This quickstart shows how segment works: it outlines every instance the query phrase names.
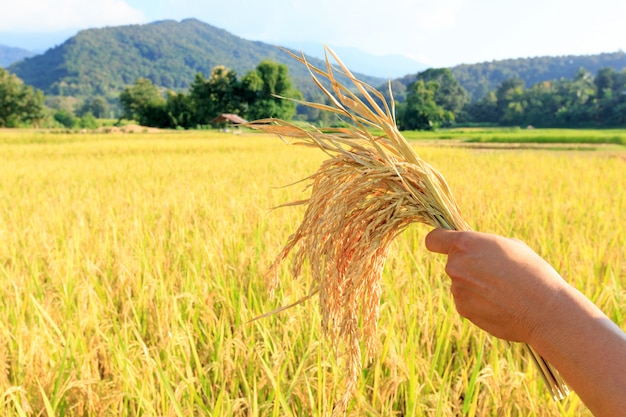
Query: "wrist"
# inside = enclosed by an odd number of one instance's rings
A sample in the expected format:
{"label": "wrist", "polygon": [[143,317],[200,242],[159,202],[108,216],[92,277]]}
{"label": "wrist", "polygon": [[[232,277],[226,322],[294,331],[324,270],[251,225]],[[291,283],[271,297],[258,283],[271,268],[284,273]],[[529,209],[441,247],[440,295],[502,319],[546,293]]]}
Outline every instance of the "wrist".
{"label": "wrist", "polygon": [[608,319],[600,309],[575,288],[565,282],[555,291],[539,313],[540,318],[537,324],[530,334],[528,344],[548,360],[556,359],[560,356],[569,355],[568,350],[579,352],[583,342],[598,337],[596,333],[598,329],[597,322],[601,319]]}
{"label": "wrist", "polygon": [[571,342],[569,339],[577,332],[573,327],[577,322],[588,319],[588,315],[583,313],[582,308],[573,296],[572,291],[577,292],[574,288],[563,282],[563,284],[549,293],[550,295],[542,302],[540,311],[536,311],[536,318],[534,324],[529,332],[527,343],[543,356],[548,355],[549,357],[551,351]]}

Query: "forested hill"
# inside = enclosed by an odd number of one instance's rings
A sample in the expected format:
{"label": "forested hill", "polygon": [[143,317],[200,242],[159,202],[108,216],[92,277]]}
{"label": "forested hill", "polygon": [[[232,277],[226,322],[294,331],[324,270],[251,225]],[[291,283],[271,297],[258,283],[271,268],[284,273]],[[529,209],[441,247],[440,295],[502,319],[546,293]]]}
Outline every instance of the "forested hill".
{"label": "forested hill", "polygon": [[[562,79],[573,79],[581,67],[595,76],[599,69],[609,67],[619,72],[626,67],[626,53],[620,51],[612,53],[604,53],[595,55],[544,57],[512,59],[473,64],[454,66],[451,70],[455,77],[468,92],[472,101],[482,98],[490,91],[496,90],[503,80],[514,78],[522,79],[528,89],[539,82]],[[407,84],[414,81],[415,77],[406,77],[403,83]]]}
{"label": "forested hill", "polygon": [[[513,78],[518,78],[524,81],[525,87],[529,88],[540,82],[563,79],[573,79],[578,71],[583,68],[594,76],[599,69],[609,67],[619,72],[626,67],[626,52],[621,51],[617,52],[592,55],[524,58],[503,60],[472,64],[466,64],[450,67],[451,71],[460,84],[467,90],[471,100],[475,101],[485,96],[488,92],[496,90],[502,81]],[[402,86],[406,87],[417,79],[416,74],[409,74],[394,81],[394,95],[403,97],[404,93]]]}
{"label": "forested hill", "polygon": [[[316,90],[305,67],[276,46],[260,42],[247,40],[193,18],[179,22],[168,20],[142,25],[134,25],[84,30],[60,45],[41,55],[16,63],[7,69],[26,83],[42,90],[48,95],[116,97],[125,86],[132,84],[140,77],[147,78],[160,87],[181,91],[189,86],[198,72],[209,75],[215,66],[222,65],[234,70],[241,76],[253,69],[264,59],[270,59],[287,65],[295,87],[304,93]],[[385,81],[380,78],[358,75],[362,79],[375,85]],[[317,66],[322,65],[322,61],[310,59]]]}
{"label": "forested hill", "polygon": [[[28,84],[42,90],[49,95],[88,97],[99,96],[115,99],[125,87],[134,83],[140,77],[147,78],[164,89],[183,90],[189,86],[198,72],[209,75],[215,66],[222,65],[234,70],[242,77],[266,58],[287,65],[294,85],[308,98],[319,93],[305,67],[276,46],[244,39],[218,28],[195,19],[188,19],[180,22],[170,20],[141,25],[134,25],[84,30],[62,44],[39,55],[15,63],[7,68]],[[513,59],[455,66],[450,69],[455,77],[468,92],[472,101],[482,98],[487,92],[495,90],[506,79],[521,78],[528,88],[539,82],[564,78],[571,79],[581,67],[594,74],[601,68],[609,67],[619,71],[626,67],[626,54],[622,51],[595,55],[527,58]],[[394,80],[392,86],[395,98],[402,102],[406,92],[406,86],[415,81],[420,68],[416,68],[415,72]],[[359,79],[387,91],[386,80],[361,74],[355,74]],[[315,66],[324,66],[319,59],[309,58]]]}
{"label": "forested hill", "polygon": [[[569,80],[574,79],[578,71],[583,68],[594,76],[601,68],[611,68],[617,72],[626,69],[626,53],[622,51],[611,53],[605,53],[593,55],[522,58],[502,60],[473,64],[463,64],[449,68],[455,78],[468,93],[470,101],[474,102],[486,96],[489,92],[497,90],[502,82],[514,78],[522,79],[525,87],[529,88],[540,82],[565,79]],[[417,72],[392,80],[392,91],[395,99],[401,102],[405,99],[408,86],[417,80]],[[387,97],[387,84],[385,83],[377,86]]]}
{"label": "forested hill", "polygon": [[13,63],[35,55],[35,53],[24,49],[11,47],[4,45],[0,45],[0,67],[7,67]]}

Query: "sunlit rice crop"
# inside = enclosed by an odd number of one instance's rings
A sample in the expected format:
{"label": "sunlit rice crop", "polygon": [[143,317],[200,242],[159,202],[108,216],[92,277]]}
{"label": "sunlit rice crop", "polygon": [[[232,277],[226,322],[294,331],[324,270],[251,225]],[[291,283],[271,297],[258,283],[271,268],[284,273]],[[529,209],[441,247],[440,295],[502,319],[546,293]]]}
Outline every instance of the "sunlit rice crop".
{"label": "sunlit rice crop", "polygon": [[[253,134],[233,135],[203,131],[121,134],[56,134],[31,130],[0,130],[0,373],[0,414],[8,416],[155,416],[276,417],[329,416],[334,401],[343,395],[343,360],[324,339],[319,311],[311,302],[246,326],[245,321],[306,296],[311,289],[307,267],[300,280],[292,280],[286,267],[279,270],[280,286],[271,300],[263,277],[288,236],[298,228],[307,207],[269,211],[279,204],[308,198],[311,191],[300,186],[281,187],[314,173],[327,156],[315,148],[282,146],[274,135]],[[346,413],[350,416],[591,416],[574,393],[556,403],[518,345],[509,346],[488,336],[457,315],[444,273],[443,258],[426,253],[422,243],[428,227],[412,224],[391,243],[383,270],[375,355],[371,363],[365,362]],[[622,221],[626,198],[626,163],[622,153],[481,150],[415,145],[421,157],[443,172],[472,228],[521,238],[552,263],[562,276],[587,295],[624,329],[626,323],[626,222]]]}
{"label": "sunlit rice crop", "polygon": [[[441,174],[417,155],[396,127],[393,105],[389,106],[381,92],[355,78],[332,50],[325,48],[340,67],[334,68],[327,54],[325,70],[314,67],[303,57],[293,56],[308,68],[313,80],[328,99],[329,105],[307,102],[303,104],[339,115],[349,128],[302,128],[284,120],[268,119],[249,123],[250,127],[296,140],[296,144],[317,147],[330,156],[311,177],[311,194],[309,198],[289,205],[307,205],[302,222],[278,256],[271,269],[275,276],[277,267],[295,249],[294,277],[299,277],[303,264],[308,260],[313,282],[309,296],[319,293],[323,328],[335,346],[344,345],[346,377],[346,392],[335,408],[335,414],[339,415],[345,412],[351,393],[355,388],[362,369],[361,342],[365,342],[368,360],[373,358],[381,292],[382,273],[391,243],[410,223],[423,223],[431,226],[457,230],[470,230],[468,223],[463,219],[449,187]],[[567,388],[557,372],[528,346],[524,345],[555,398],[562,399],[568,394]],[[335,73],[345,75],[353,84],[352,90],[337,81]],[[274,279],[271,291],[277,285]],[[372,131],[383,133],[376,136]]]}

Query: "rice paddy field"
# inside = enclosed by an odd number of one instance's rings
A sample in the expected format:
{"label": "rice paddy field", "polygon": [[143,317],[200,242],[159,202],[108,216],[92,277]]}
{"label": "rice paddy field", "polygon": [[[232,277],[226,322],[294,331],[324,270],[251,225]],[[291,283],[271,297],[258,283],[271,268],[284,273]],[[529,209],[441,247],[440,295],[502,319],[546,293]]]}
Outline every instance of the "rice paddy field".
{"label": "rice paddy field", "polygon": [[[306,296],[311,284],[307,275],[293,281],[287,264],[281,271],[282,286],[271,300],[265,271],[302,218],[302,207],[270,208],[307,197],[306,182],[283,188],[313,173],[325,157],[320,151],[286,145],[274,136],[255,134],[234,135],[212,132],[65,134],[2,130],[0,140],[0,415],[18,416],[327,416],[342,393],[343,363],[322,333],[316,297],[285,312],[249,323],[250,319]],[[365,365],[347,412],[348,416],[591,416],[574,393],[560,403],[551,399],[537,372],[518,347],[490,337],[457,314],[444,270],[444,258],[427,252],[422,241],[429,228],[416,224],[401,234],[393,244],[385,267],[376,357]],[[472,228],[521,238],[557,268],[561,275],[594,301],[623,329],[626,325],[626,151],[616,140],[610,148],[588,151],[438,146],[434,141],[413,142],[419,155],[443,172]]]}

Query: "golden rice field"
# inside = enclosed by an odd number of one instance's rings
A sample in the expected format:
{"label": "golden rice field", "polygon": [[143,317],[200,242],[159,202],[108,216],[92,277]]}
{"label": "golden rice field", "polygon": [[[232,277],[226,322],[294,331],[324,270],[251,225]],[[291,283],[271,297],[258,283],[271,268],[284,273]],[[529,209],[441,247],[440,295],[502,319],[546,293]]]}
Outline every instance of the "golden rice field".
{"label": "golden rice field", "polygon": [[[306,276],[293,282],[286,264],[277,298],[269,299],[264,272],[300,220],[303,208],[269,208],[307,196],[304,183],[280,189],[313,173],[324,157],[319,151],[286,145],[273,136],[192,132],[152,134],[60,134],[0,130],[0,415],[22,416],[327,416],[342,393],[342,362],[321,333],[316,299],[274,316],[246,324],[251,318],[303,297],[310,287]],[[377,356],[365,365],[348,416],[590,416],[575,394],[559,404],[550,398],[534,367],[520,355],[520,348],[492,338],[456,314],[442,257],[424,250],[425,226],[412,226],[395,241],[385,268]],[[466,218],[474,229],[519,237],[550,261],[564,276],[600,306],[617,323],[626,329],[626,152],[593,152],[465,149],[416,145],[418,153],[442,172],[453,189]]]}

